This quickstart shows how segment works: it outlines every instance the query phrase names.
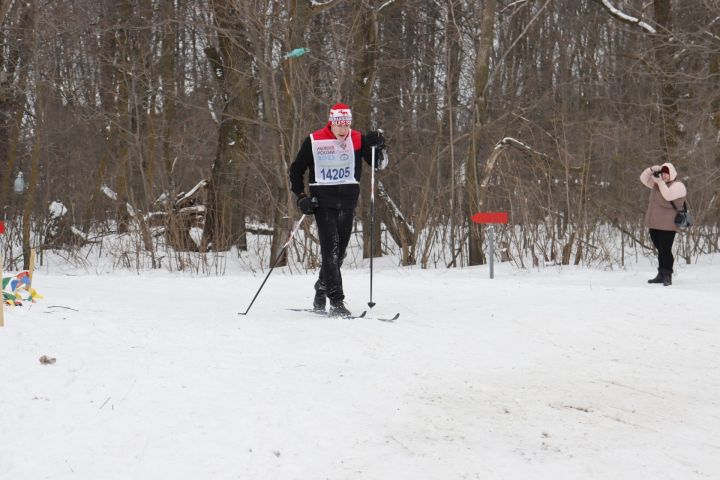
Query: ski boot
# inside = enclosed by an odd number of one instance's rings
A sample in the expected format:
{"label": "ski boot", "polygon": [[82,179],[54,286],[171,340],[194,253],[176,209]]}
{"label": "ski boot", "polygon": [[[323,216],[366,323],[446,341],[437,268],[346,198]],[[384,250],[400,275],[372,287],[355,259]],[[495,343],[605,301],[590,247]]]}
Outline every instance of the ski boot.
{"label": "ski boot", "polygon": [[331,298],[330,305],[330,309],[328,315],[332,317],[339,317],[346,318],[352,316],[351,312],[347,308],[344,303],[343,299],[332,300]]}
{"label": "ski boot", "polygon": [[324,312],[326,308],[327,298],[325,286],[319,279],[314,286],[315,290],[315,294],[313,302],[313,310],[320,312]]}
{"label": "ski boot", "polygon": [[313,310],[317,312],[324,312],[326,308],[326,302],[327,298],[324,292],[316,291],[313,302]]}

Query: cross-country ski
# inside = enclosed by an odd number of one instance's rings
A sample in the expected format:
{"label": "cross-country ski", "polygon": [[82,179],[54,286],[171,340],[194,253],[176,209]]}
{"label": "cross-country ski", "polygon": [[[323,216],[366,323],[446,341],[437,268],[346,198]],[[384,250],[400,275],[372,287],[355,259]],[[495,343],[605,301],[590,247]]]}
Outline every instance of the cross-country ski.
{"label": "cross-country ski", "polygon": [[310,309],[296,308],[289,308],[290,311],[309,313],[315,315],[323,316],[332,318],[347,319],[358,319],[363,318],[372,319],[384,322],[393,322],[400,317],[400,313],[396,313],[396,314],[390,317],[386,317],[371,315],[367,315],[369,311],[365,310],[358,315],[342,316],[338,316],[332,317],[327,311],[323,310]]}

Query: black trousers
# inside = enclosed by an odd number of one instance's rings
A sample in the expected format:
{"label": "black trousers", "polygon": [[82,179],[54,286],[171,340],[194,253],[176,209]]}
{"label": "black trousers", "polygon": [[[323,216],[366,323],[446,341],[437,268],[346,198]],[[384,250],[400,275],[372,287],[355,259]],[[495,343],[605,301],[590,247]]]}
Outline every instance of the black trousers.
{"label": "black trousers", "polygon": [[670,231],[653,229],[649,229],[650,236],[654,245],[658,252],[659,269],[667,271],[671,274],[673,270],[674,260],[672,252],[672,248],[676,234],[676,231]]}
{"label": "black trousers", "polygon": [[341,268],[352,230],[354,215],[354,209],[343,209],[320,207],[315,213],[315,218],[317,225],[321,251],[321,266],[319,278],[315,285],[317,293],[324,293],[332,300],[344,300],[344,295],[342,283]]}

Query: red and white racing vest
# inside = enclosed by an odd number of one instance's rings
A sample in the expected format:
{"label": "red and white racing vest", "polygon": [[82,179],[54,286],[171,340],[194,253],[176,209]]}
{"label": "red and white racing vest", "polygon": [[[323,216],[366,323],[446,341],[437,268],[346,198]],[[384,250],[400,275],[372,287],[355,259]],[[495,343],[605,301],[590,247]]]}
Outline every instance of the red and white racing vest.
{"label": "red and white racing vest", "polygon": [[326,185],[357,184],[355,177],[355,151],[360,149],[361,137],[360,132],[351,130],[349,135],[343,139],[337,139],[328,126],[315,132],[310,135],[312,152],[314,160],[315,183],[310,185]]}

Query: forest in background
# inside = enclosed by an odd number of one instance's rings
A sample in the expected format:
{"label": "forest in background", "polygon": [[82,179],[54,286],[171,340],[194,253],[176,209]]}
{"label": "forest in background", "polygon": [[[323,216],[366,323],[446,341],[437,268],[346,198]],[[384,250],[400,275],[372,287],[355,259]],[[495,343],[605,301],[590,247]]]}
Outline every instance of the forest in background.
{"label": "forest in background", "polygon": [[[525,265],[602,263],[608,238],[618,238],[622,247],[652,249],[643,221],[648,191],[637,180],[643,168],[671,160],[687,187],[696,225],[683,236],[680,253],[685,260],[720,249],[718,193],[720,189],[720,1],[716,0],[81,0],[0,0],[0,204],[6,227],[1,255],[6,269],[20,268],[31,248],[72,252],[111,236],[126,236],[151,267],[159,268],[158,252],[198,252],[205,255],[248,248],[248,234],[271,236],[270,259],[279,255],[298,214],[288,183],[288,168],[305,136],[325,123],[329,106],[339,101],[352,105],[355,130],[384,129],[390,161],[388,169],[378,172],[376,236],[369,238],[369,170],[365,168],[357,223],[365,254],[387,252],[390,237],[403,264],[427,267],[439,258],[447,267],[486,263],[485,229],[469,220],[478,211],[509,211],[510,225],[496,228],[499,258]],[[302,255],[308,265],[317,265],[317,255]],[[14,191],[20,172],[26,187]],[[306,238],[313,239],[311,224],[305,223]]]}

